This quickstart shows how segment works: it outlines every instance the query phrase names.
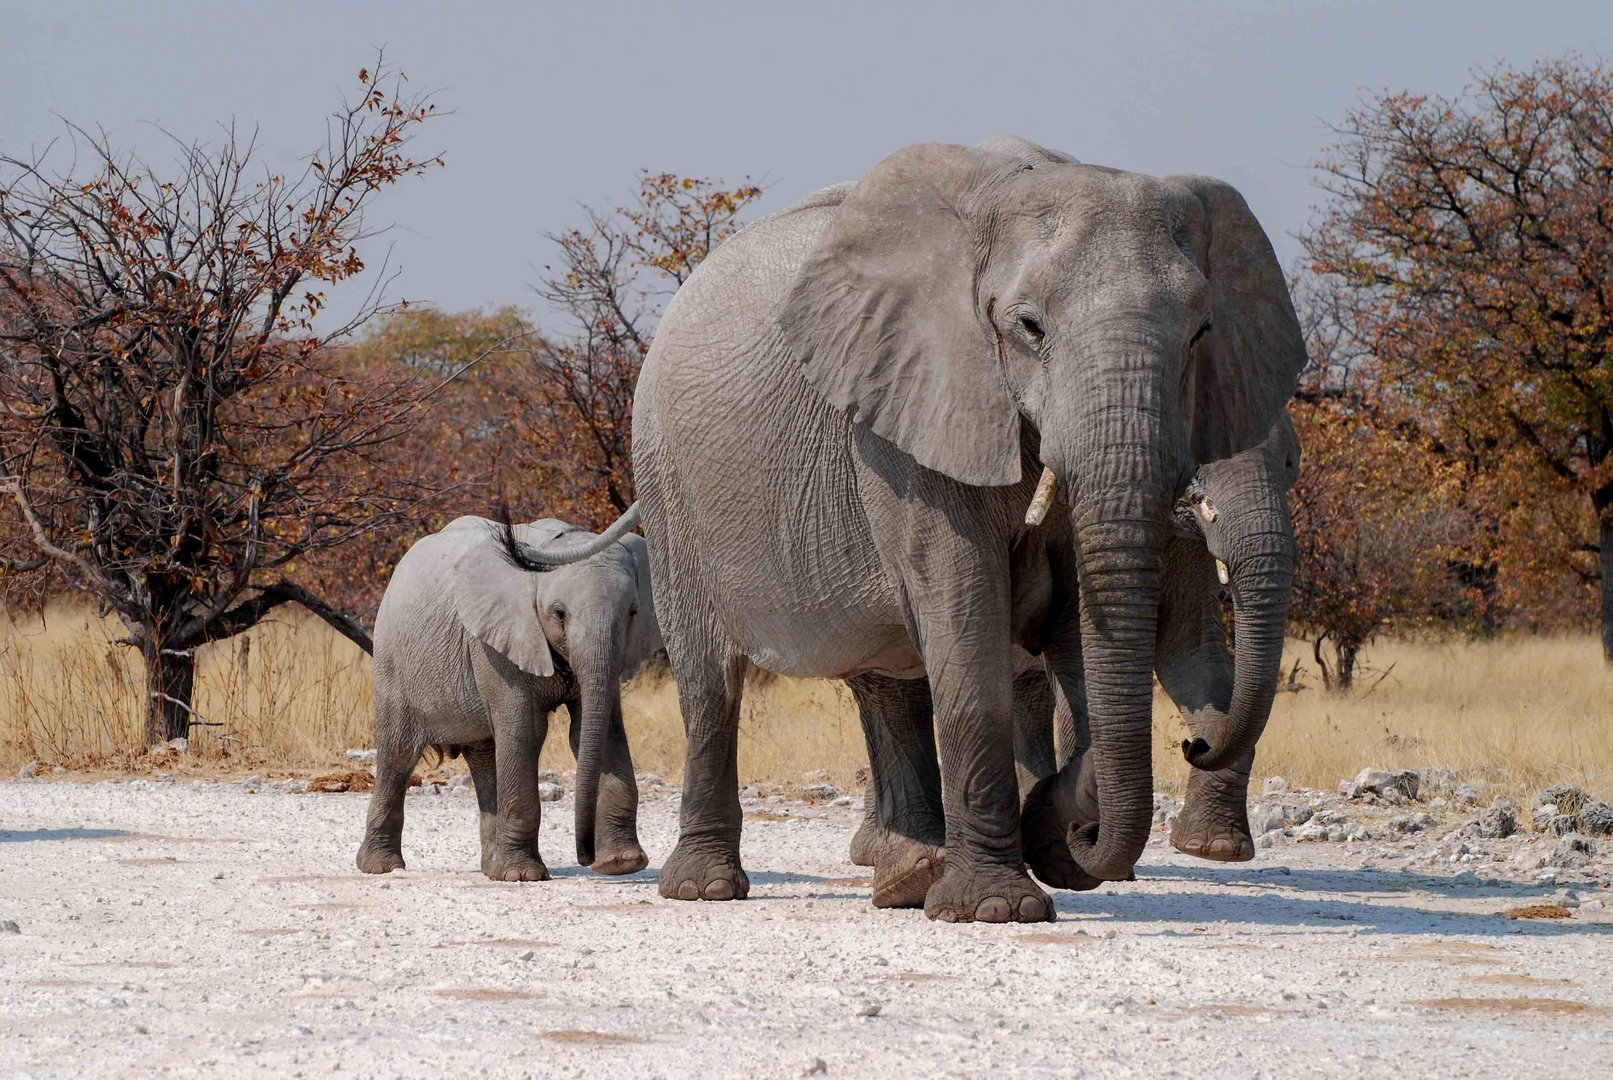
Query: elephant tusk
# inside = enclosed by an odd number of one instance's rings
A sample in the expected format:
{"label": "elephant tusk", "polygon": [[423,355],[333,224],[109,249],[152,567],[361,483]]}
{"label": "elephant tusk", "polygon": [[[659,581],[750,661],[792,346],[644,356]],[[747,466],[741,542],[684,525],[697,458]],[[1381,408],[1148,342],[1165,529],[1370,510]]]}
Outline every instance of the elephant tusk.
{"label": "elephant tusk", "polygon": [[1044,467],[1036,489],[1025,516],[1025,524],[1029,526],[1038,526],[1044,521],[1055,494],[1057,483],[1056,475],[1050,468]]}
{"label": "elephant tusk", "polygon": [[1220,584],[1225,585],[1230,584],[1230,576],[1229,569],[1226,563],[1219,559],[1215,559],[1215,563],[1217,576]]}

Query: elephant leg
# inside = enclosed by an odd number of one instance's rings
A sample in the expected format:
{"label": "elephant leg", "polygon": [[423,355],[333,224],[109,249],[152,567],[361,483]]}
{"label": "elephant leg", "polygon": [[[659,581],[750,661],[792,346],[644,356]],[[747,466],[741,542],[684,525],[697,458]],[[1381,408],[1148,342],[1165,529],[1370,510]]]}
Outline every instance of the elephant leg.
{"label": "elephant leg", "polygon": [[946,826],[929,688],[925,680],[901,680],[865,673],[846,680],[857,701],[869,751],[874,830],[867,849],[875,869],[873,901],[875,907],[922,907],[927,892],[943,873]]}
{"label": "elephant leg", "polygon": [[[1167,553],[1156,658],[1160,683],[1180,710],[1193,736],[1212,741],[1230,706],[1234,687],[1233,657],[1228,649],[1213,561],[1201,542],[1176,539]],[[1184,853],[1214,861],[1246,861],[1254,858],[1255,848],[1247,816],[1248,785],[1254,757],[1253,753],[1216,773],[1191,768],[1182,807],[1171,833],[1171,845]]]}
{"label": "elephant leg", "polygon": [[[1012,692],[1013,668],[1005,587],[999,594],[986,589],[954,598],[955,606],[942,603],[926,611],[921,605],[917,635],[929,674],[941,763],[946,853],[943,875],[925,895],[925,912],[930,918],[953,922],[1040,922],[1054,918],[1052,900],[1026,873],[1020,831],[1020,803],[1012,736]],[[963,581],[991,580],[985,574],[962,576]],[[923,576],[930,583],[947,580],[934,573]]]}
{"label": "elephant leg", "polygon": [[1089,890],[1101,883],[1081,869],[1071,855],[1068,840],[1071,830],[1098,821],[1095,762],[1091,754],[1083,668],[1078,636],[1070,636],[1063,642],[1049,646],[1044,656],[1044,683],[1052,700],[1052,725],[1057,733],[1057,771],[1038,779],[1025,800],[1022,815],[1022,834],[1027,863],[1038,880],[1052,887],[1074,890]]}
{"label": "elephant leg", "polygon": [[[593,871],[601,874],[618,875],[634,873],[644,868],[648,861],[636,835],[638,795],[631,757],[620,713],[614,717],[603,757],[596,804]],[[574,756],[579,754],[582,725],[581,700],[571,699],[566,704],[570,716],[569,737]]]}
{"label": "elephant leg", "polygon": [[497,780],[494,742],[490,741],[466,745],[463,751],[470,770],[478,804],[481,859],[481,871],[490,877],[495,846],[497,819]]}
{"label": "elephant leg", "polygon": [[369,804],[365,834],[357,856],[357,868],[365,873],[380,874],[405,868],[401,847],[405,800],[412,772],[425,746],[416,741],[418,728],[390,696],[378,694],[376,704],[376,777]]}
{"label": "elephant leg", "polygon": [[549,874],[539,852],[541,805],[538,793],[538,760],[548,726],[548,708],[538,701],[532,678],[490,648],[472,646],[472,669],[493,733],[493,767],[496,796],[491,857],[487,861],[487,877],[504,881],[547,881]]}
{"label": "elephant leg", "polygon": [[747,660],[721,653],[707,629],[672,627],[666,635],[686,731],[686,756],[678,842],[660,871],[658,890],[663,897],[684,900],[728,900],[747,897],[749,880],[741,866],[739,846],[742,820],[737,777],[737,743],[743,675]]}
{"label": "elephant leg", "polygon": [[1040,663],[1015,676],[1012,689],[1015,770],[1023,800],[1037,783],[1055,773],[1059,763],[1055,745],[1055,725],[1058,706],[1054,686]]}
{"label": "elephant leg", "polygon": [[[869,777],[864,792],[863,819],[852,839],[849,852],[849,860],[856,866],[873,867],[878,846],[882,842],[877,813],[877,783],[874,778],[872,764],[870,764]],[[872,763],[873,752],[870,745],[869,758]],[[865,727],[865,739],[868,734]]]}

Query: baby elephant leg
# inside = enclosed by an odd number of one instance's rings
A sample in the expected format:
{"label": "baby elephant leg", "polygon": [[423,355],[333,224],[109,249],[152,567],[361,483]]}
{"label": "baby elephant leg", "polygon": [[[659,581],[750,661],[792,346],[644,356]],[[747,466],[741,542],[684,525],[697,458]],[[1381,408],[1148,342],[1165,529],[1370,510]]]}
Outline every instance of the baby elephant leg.
{"label": "baby elephant leg", "polygon": [[496,838],[498,799],[494,742],[490,741],[464,746],[464,753],[471,775],[478,803],[481,862],[482,873],[492,876],[491,871]]}
{"label": "baby elephant leg", "polygon": [[376,704],[377,718],[376,778],[369,805],[365,835],[356,859],[357,868],[366,873],[381,874],[405,868],[401,847],[405,799],[413,769],[424,748],[412,739],[413,725],[406,723],[401,711],[379,697]]}

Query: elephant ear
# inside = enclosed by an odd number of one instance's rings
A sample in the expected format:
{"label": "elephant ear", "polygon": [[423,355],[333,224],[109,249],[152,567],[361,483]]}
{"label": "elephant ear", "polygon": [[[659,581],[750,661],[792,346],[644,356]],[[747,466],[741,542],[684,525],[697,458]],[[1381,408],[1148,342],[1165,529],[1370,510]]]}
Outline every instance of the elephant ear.
{"label": "elephant ear", "polygon": [[1267,236],[1238,191],[1222,181],[1200,176],[1177,176],[1170,179],[1192,191],[1204,209],[1208,233],[1203,269],[1212,290],[1212,329],[1197,346],[1190,396],[1192,450],[1199,461],[1211,461],[1229,457],[1264,441],[1294,392],[1306,359],[1305,342],[1282,271]]}
{"label": "elephant ear", "polygon": [[622,677],[629,677],[655,657],[664,646],[654,606],[648,548],[644,538],[636,534],[628,534],[619,541],[633,556],[638,594],[638,613],[632,624],[628,637]]}
{"label": "elephant ear", "polygon": [[[549,676],[554,674],[554,662],[537,611],[538,575],[510,563],[491,534],[468,546],[455,561],[450,577],[455,610],[468,633],[530,675]],[[517,526],[517,535],[529,527]]]}
{"label": "elephant ear", "polygon": [[986,191],[1028,165],[998,153],[956,145],[926,144],[905,147],[878,164],[850,190],[800,269],[778,319],[808,382],[832,405],[913,457],[920,464],[971,485],[1006,485],[1020,478],[1020,431],[1018,411],[999,367],[994,332],[981,311],[975,285],[982,246],[975,223]]}

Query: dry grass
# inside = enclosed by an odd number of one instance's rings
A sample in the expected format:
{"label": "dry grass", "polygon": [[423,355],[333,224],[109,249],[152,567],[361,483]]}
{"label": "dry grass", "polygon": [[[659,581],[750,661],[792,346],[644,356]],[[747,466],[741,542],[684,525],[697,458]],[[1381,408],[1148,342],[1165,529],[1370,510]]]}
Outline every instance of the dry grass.
{"label": "dry grass", "polygon": [[[1303,692],[1280,694],[1257,762],[1257,776],[1280,774],[1297,784],[1329,787],[1367,765],[1393,768],[1437,765],[1466,770],[1494,792],[1574,782],[1603,797],[1613,795],[1613,672],[1602,664],[1597,643],[1589,637],[1472,643],[1384,642],[1368,652],[1355,694],[1327,695],[1302,671]],[[370,745],[372,696],[369,660],[315,620],[289,613],[240,639],[204,648],[199,661],[197,710],[220,727],[196,729],[192,760],[229,767],[328,771],[348,747]],[[55,609],[46,620],[0,617],[0,767],[11,769],[30,759],[82,768],[124,768],[140,761],[142,683],[138,655],[115,644],[117,625],[76,609]],[[739,773],[744,780],[797,781],[806,771],[825,769],[844,786],[865,758],[850,692],[837,682],[779,679],[748,692],[742,720]],[[680,774],[683,738],[674,684],[666,678],[643,678],[627,690],[623,706],[636,764],[672,780]],[[1163,786],[1182,781],[1186,768],[1177,746],[1186,730],[1167,699],[1158,696],[1154,766]],[[563,769],[572,763],[563,733],[556,731],[545,749],[545,765]],[[1311,668],[1307,650],[1295,644],[1287,661]]]}

